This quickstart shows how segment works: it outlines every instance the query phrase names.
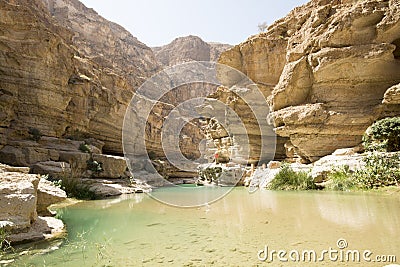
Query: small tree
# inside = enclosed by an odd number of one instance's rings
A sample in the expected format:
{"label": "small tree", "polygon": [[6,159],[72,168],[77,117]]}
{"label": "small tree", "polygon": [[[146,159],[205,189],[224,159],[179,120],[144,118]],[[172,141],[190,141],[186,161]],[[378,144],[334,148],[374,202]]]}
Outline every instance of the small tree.
{"label": "small tree", "polygon": [[268,26],[267,22],[263,22],[258,24],[258,28],[259,32],[265,32],[267,30]]}

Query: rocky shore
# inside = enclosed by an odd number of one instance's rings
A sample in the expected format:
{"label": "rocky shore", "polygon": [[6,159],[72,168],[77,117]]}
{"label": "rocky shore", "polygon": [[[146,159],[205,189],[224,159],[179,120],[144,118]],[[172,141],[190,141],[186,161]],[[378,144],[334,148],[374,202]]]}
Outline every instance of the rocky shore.
{"label": "rocky shore", "polygon": [[52,185],[52,183],[43,179],[38,175],[32,174],[28,174],[30,168],[18,168],[0,164],[0,224],[4,239],[3,246],[12,245],[53,238],[60,236],[64,233],[64,225],[62,221],[53,217],[49,217],[51,214],[47,207],[63,201],[67,198],[66,192]]}

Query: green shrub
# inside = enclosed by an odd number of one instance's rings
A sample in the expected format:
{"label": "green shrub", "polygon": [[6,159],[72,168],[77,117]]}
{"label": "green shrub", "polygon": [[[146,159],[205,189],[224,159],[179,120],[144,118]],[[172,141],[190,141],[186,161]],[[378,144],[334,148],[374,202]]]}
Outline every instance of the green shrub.
{"label": "green shrub", "polygon": [[11,246],[10,242],[8,241],[8,237],[9,233],[8,232],[5,228],[1,227],[0,228],[0,248],[1,250],[6,251],[10,249],[14,249]]}
{"label": "green shrub", "polygon": [[367,130],[363,137],[363,142],[364,146],[367,151],[382,151],[391,152],[400,151],[400,117],[395,117],[391,118],[387,118],[380,120],[376,122],[370,127]]}
{"label": "green shrub", "polygon": [[399,154],[369,153],[363,159],[364,163],[365,163],[363,167],[353,172],[349,170],[348,166],[344,166],[335,170],[328,175],[329,182],[326,187],[327,189],[343,191],[348,190],[361,189],[361,190],[377,188],[387,186],[400,186],[400,163]]}
{"label": "green shrub", "polygon": [[268,186],[269,189],[274,190],[309,190],[316,189],[316,186],[312,178],[308,172],[301,171],[297,172],[292,169],[289,164],[283,164],[280,168],[279,172],[277,173],[275,177]]}
{"label": "green shrub", "polygon": [[341,191],[349,191],[355,189],[357,186],[357,182],[353,174],[350,170],[348,165],[346,165],[333,169],[333,171],[327,175],[329,182],[326,186],[325,188],[330,190]]}
{"label": "green shrub", "polygon": [[67,169],[63,169],[63,172],[57,176],[57,179],[52,179],[47,175],[41,178],[47,179],[53,183],[56,186],[60,188],[65,191],[68,197],[73,198],[87,200],[92,200],[96,199],[96,194],[90,190],[90,185],[84,183],[80,177],[81,173],[77,166],[77,163],[73,161],[70,161],[70,171],[67,171]]}
{"label": "green shrub", "polygon": [[199,171],[199,179],[203,181],[212,182],[217,182],[222,173],[222,168],[220,167],[210,167],[200,170]]}
{"label": "green shrub", "polygon": [[29,128],[28,130],[28,134],[29,134],[31,139],[37,142],[41,139],[42,135],[40,131],[36,128]]}
{"label": "green shrub", "polygon": [[354,179],[357,181],[359,188],[366,189],[370,189],[385,186],[400,185],[400,163],[399,154],[393,154],[369,153],[364,159],[365,165],[363,168],[358,170],[354,172]]}
{"label": "green shrub", "polygon": [[81,143],[79,147],[79,150],[83,152],[84,153],[91,153],[91,151],[89,147],[86,143]]}
{"label": "green shrub", "polygon": [[103,163],[95,161],[91,159],[87,161],[87,169],[92,171],[98,173],[103,171],[102,164]]}

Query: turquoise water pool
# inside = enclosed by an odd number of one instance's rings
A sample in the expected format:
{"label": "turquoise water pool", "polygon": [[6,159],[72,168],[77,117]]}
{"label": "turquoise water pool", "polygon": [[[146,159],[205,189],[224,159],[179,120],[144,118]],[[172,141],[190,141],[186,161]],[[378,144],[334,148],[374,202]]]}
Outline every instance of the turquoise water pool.
{"label": "turquoise water pool", "polygon": [[[400,196],[368,193],[292,192],[258,191],[250,195],[245,188],[235,188],[227,195],[215,203],[196,208],[177,208],[163,204],[144,194],[121,197],[117,199],[83,202],[59,210],[59,215],[67,224],[68,234],[65,239],[37,244],[35,248],[18,248],[16,253],[21,254],[13,264],[17,266],[302,266],[306,265],[323,266],[384,266],[385,264],[376,262],[375,256],[397,256],[400,262]],[[374,262],[335,260],[329,259],[328,254],[322,261],[301,262],[301,253],[307,250],[315,250],[319,259],[322,251],[331,249],[345,252],[350,250],[371,251]],[[266,246],[270,250],[292,252],[293,260],[286,254],[287,263],[277,258],[277,254],[264,260]],[[181,195],[173,188],[166,188],[159,192],[170,196],[188,198],[187,194]],[[347,246],[341,250],[338,246],[345,241]],[[296,255],[294,251],[298,251],[300,258],[296,259]]]}

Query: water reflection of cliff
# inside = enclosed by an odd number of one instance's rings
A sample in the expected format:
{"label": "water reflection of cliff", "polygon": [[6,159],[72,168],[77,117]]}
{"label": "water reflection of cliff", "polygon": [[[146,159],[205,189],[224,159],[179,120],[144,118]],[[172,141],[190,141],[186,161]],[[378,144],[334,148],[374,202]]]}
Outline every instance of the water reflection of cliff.
{"label": "water reflection of cliff", "polygon": [[384,196],[371,194],[315,194],[314,197],[317,207],[322,218],[337,225],[346,226],[354,228],[366,228],[379,225],[383,232],[384,231],[391,233],[397,232],[397,230],[400,225],[400,216],[398,212],[399,205],[399,201],[394,198],[388,199]]}

